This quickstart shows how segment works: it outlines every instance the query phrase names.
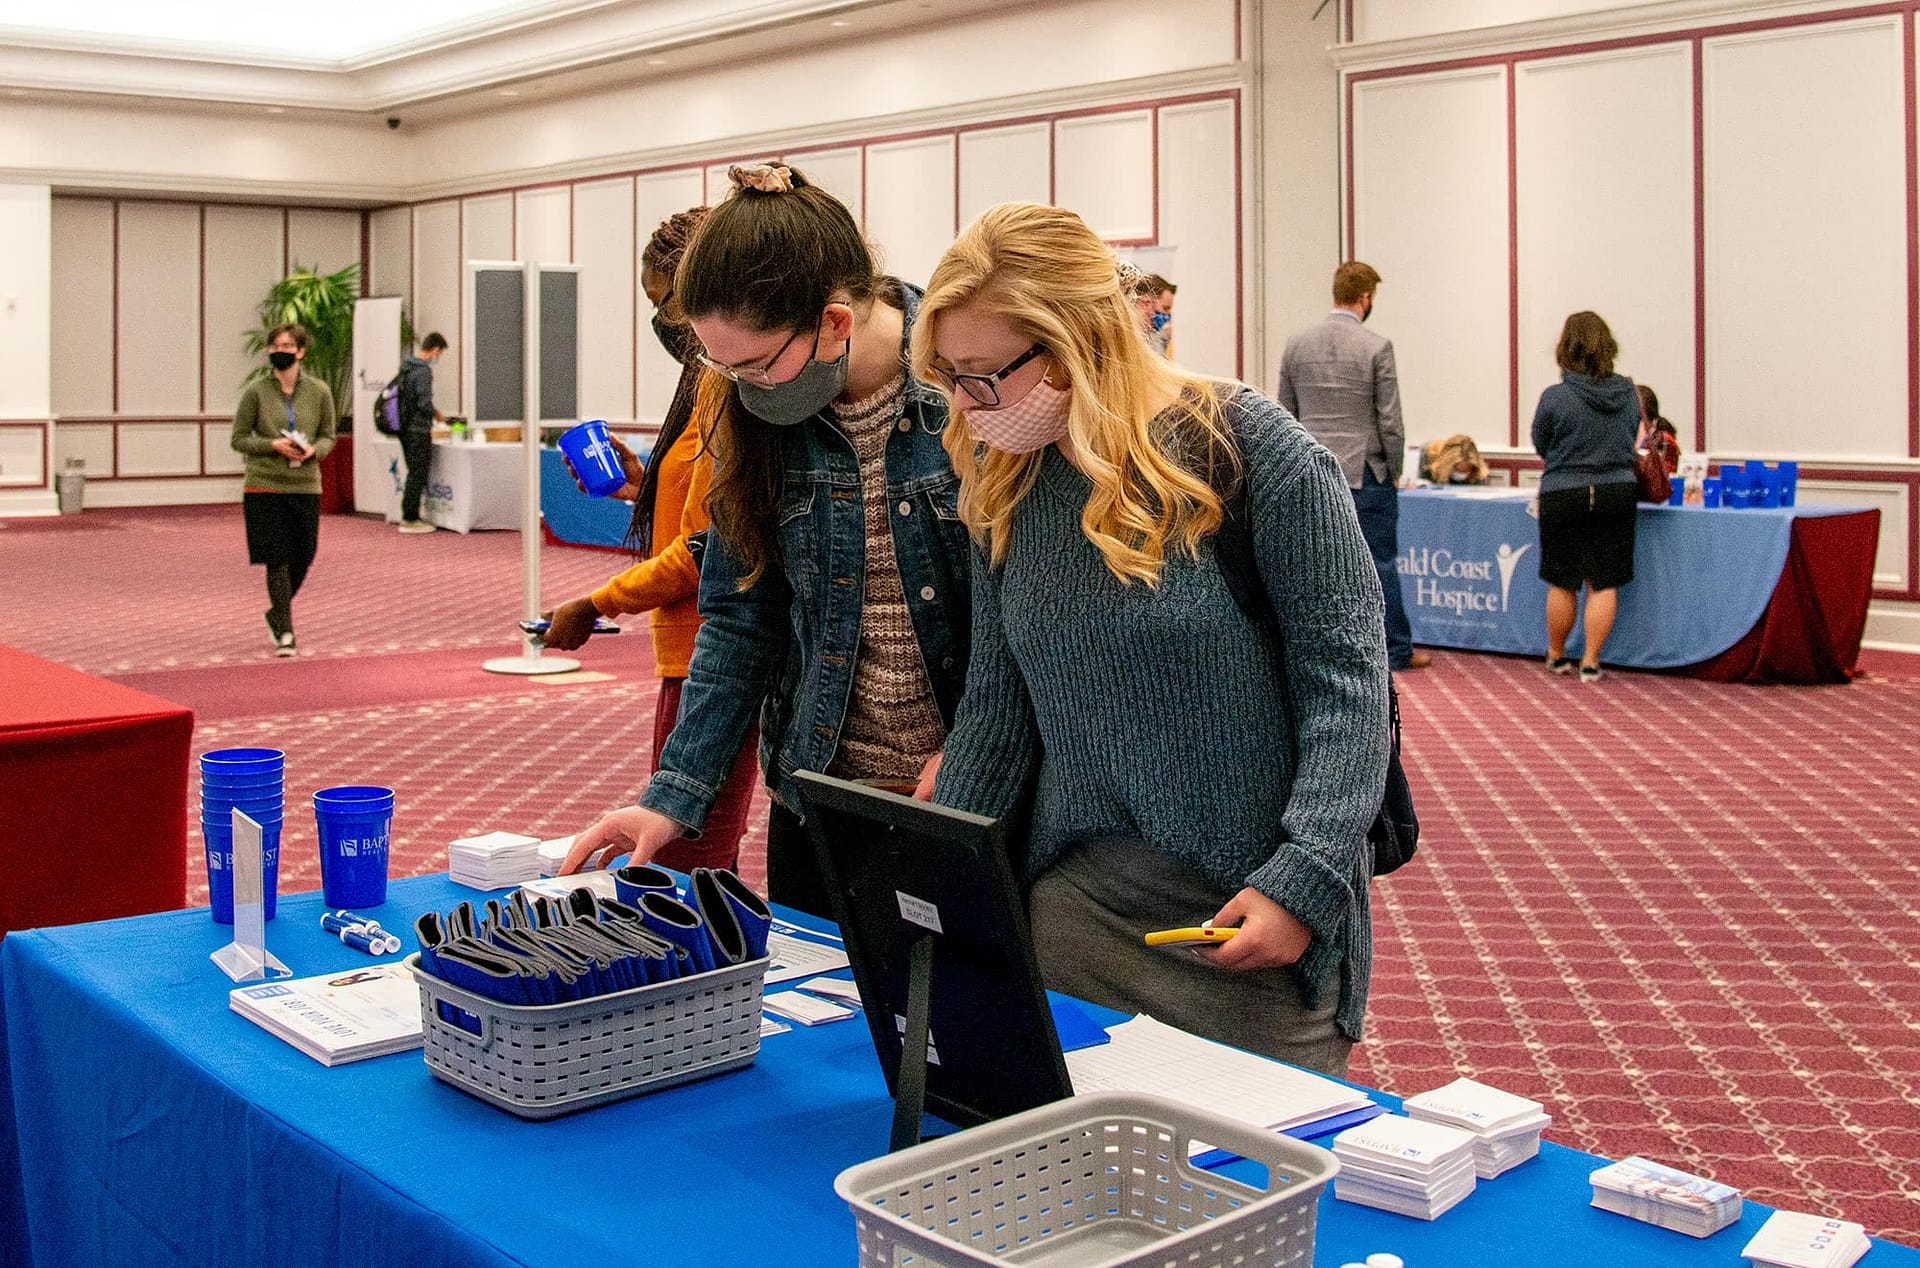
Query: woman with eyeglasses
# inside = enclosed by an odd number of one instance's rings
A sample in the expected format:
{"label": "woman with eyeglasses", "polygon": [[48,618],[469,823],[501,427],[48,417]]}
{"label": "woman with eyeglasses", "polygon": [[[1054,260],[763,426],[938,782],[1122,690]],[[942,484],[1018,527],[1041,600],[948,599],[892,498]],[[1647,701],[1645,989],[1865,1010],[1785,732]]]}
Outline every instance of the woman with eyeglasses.
{"label": "woman with eyeglasses", "polygon": [[[933,273],[912,341],[915,373],[950,386],[952,415],[944,439],[961,481],[959,509],[983,552],[975,564],[971,672],[933,793],[937,802],[996,818],[1008,815],[1034,781],[1027,875],[1036,952],[1048,987],[1328,1073],[1341,1074],[1361,1030],[1370,968],[1368,827],[1381,803],[1388,755],[1388,678],[1380,585],[1337,463],[1280,407],[1245,386],[1195,377],[1160,358],[1140,336],[1110,250],[1073,212],[1027,203],[990,208],[958,238]],[[1236,929],[1231,940],[1199,951],[1146,946],[1145,933],[1205,924]]]}
{"label": "woman with eyeglasses", "polygon": [[[596,617],[649,613],[655,668],[659,678],[650,754],[654,770],[676,720],[700,617],[697,606],[700,566],[692,547],[707,528],[706,498],[712,465],[694,418],[697,386],[703,372],[672,288],[687,244],[708,209],[701,206],[674,214],[657,227],[642,252],[640,285],[654,307],[652,332],[682,370],[648,463],[643,465],[617,437],[614,444],[629,480],[615,495],[633,499],[634,508],[625,543],[639,560],[590,594],[562,604],[546,615],[551,624],[542,642],[558,651],[579,648],[591,637]],[[754,789],[754,737],[751,727],[721,785],[700,837],[673,841],[656,856],[656,862],[685,871],[701,866],[735,868]]]}
{"label": "woman with eyeglasses", "polygon": [[768,889],[772,899],[816,914],[832,915],[790,777],[807,769],[909,791],[929,781],[965,681],[972,549],[956,508],[957,479],[939,439],[946,422],[946,399],[906,373],[906,348],[920,298],[916,288],[877,273],[870,250],[846,207],[787,166],[733,168],[733,190],[695,233],[676,277],[675,293],[708,368],[696,413],[712,419],[711,525],[701,572],[699,628],[677,724],[638,806],[616,811],[577,836],[566,869],[631,850],[636,863],[704,824],[729,761],[758,711],[763,768],[774,800],[768,830]]}

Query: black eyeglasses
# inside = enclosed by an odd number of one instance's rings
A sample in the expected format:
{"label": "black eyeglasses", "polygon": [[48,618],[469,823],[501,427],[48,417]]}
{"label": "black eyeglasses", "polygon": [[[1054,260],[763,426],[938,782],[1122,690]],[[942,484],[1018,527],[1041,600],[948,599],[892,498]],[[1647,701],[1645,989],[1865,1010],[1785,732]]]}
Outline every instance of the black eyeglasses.
{"label": "black eyeglasses", "polygon": [[989,374],[965,374],[948,371],[938,371],[950,388],[963,391],[978,404],[994,408],[1001,404],[998,388],[999,384],[1035,358],[1046,354],[1047,350],[1043,344],[1035,343],[1023,353],[996,372]]}
{"label": "black eyeglasses", "polygon": [[[714,360],[703,350],[696,354],[701,364],[730,380],[737,382],[745,382],[759,386],[776,386],[768,376],[772,368],[793,344],[806,331],[802,329],[794,332],[771,357],[757,367],[741,367],[725,365]],[[814,346],[816,352],[818,347],[819,329],[816,325]]]}

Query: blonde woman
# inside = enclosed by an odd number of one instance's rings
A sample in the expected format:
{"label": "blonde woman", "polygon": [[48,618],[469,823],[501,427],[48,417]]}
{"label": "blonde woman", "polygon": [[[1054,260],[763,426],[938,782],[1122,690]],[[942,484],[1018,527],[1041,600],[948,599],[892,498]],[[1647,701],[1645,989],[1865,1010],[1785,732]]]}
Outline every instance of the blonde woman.
{"label": "blonde woman", "polygon": [[[1109,248],[1074,214],[1051,207],[1010,203],[987,211],[963,233],[936,268],[911,339],[916,374],[947,389],[952,404],[944,441],[961,479],[959,509],[976,542],[972,668],[932,795],[938,802],[997,817],[1011,812],[1031,778],[1035,790],[1027,875],[1036,948],[1049,986],[1330,1073],[1343,1072],[1362,1023],[1370,965],[1368,826],[1380,804],[1388,752],[1388,680],[1380,586],[1338,464],[1284,410],[1247,387],[1197,378],[1158,358],[1139,336]],[[1244,510],[1259,584],[1272,613],[1251,617],[1237,605],[1213,550],[1225,512]],[[1206,922],[1239,929],[1222,947],[1192,953],[1145,947],[1145,932]]]}

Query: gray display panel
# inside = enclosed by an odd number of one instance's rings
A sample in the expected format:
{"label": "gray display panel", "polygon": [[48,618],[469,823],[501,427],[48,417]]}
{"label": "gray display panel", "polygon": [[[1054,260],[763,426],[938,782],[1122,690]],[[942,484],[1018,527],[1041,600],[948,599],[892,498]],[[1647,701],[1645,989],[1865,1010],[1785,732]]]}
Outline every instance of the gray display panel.
{"label": "gray display panel", "polygon": [[480,269],[474,276],[474,369],[475,383],[474,422],[520,422],[525,416],[525,328],[523,272],[518,269]]}
{"label": "gray display panel", "polygon": [[577,345],[578,273],[571,271],[542,271],[540,275],[540,357],[539,410],[542,421],[573,421],[577,416]]}

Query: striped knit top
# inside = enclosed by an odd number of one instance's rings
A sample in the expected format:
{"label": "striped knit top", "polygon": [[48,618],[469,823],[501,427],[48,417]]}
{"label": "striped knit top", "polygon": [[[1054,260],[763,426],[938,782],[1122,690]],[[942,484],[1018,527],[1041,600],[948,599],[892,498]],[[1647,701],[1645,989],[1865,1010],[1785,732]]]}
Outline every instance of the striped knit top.
{"label": "striped knit top", "polygon": [[842,728],[839,747],[828,773],[841,777],[910,785],[917,782],[924,762],[944,744],[945,730],[913,629],[897,564],[886,491],[884,458],[887,442],[904,406],[906,379],[904,371],[883,388],[861,401],[832,403],[834,416],[854,447],[862,480],[866,527],[864,598],[851,694]]}

